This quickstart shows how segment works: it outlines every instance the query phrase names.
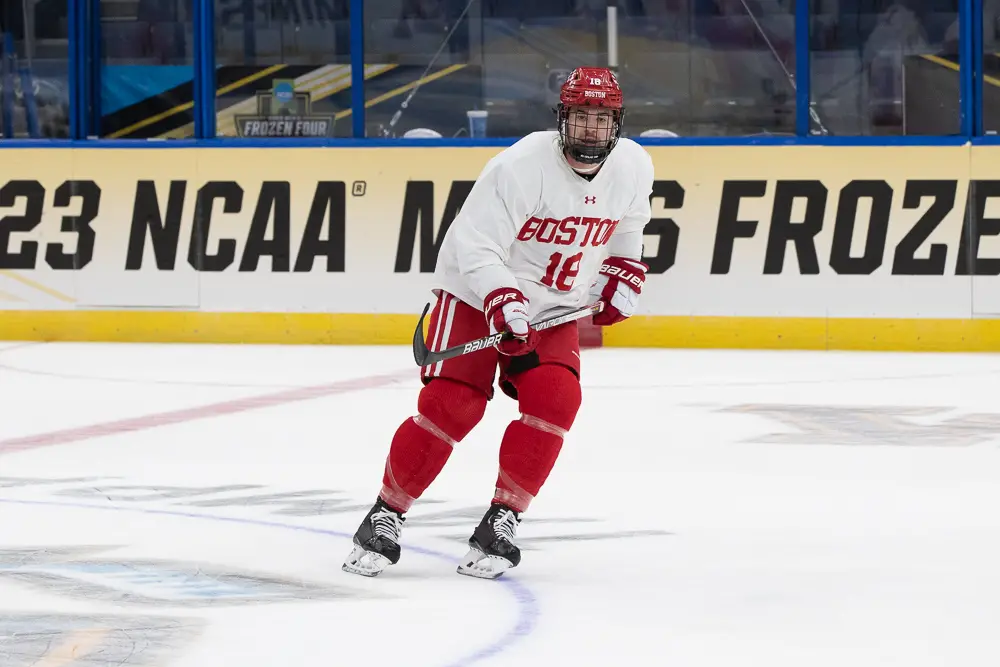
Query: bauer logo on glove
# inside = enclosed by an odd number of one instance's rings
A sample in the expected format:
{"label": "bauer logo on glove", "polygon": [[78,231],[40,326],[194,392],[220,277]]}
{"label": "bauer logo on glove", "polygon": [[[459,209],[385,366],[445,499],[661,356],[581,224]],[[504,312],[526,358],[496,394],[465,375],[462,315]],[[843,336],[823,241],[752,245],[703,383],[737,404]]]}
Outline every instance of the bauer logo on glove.
{"label": "bauer logo on glove", "polygon": [[645,279],[645,271],[638,272],[634,269],[625,268],[607,263],[604,263],[600,269],[599,274],[603,274],[628,283],[633,286],[636,293],[640,293]]}
{"label": "bauer logo on glove", "polygon": [[485,309],[487,313],[508,301],[521,302],[523,306],[524,298],[518,290],[498,290],[490,294],[496,294],[486,305]]}
{"label": "bauer logo on glove", "polygon": [[590,292],[591,299],[605,302],[605,310],[593,317],[593,323],[598,326],[608,326],[622,321],[630,317],[635,313],[648,268],[643,262],[626,258],[611,256],[602,264],[597,279],[591,287]]}
{"label": "bauer logo on glove", "polygon": [[530,326],[527,309],[528,301],[519,290],[512,288],[499,288],[489,293],[484,300],[484,311],[490,327],[490,333],[507,333],[511,335],[498,343],[497,348],[501,353],[510,356],[516,356],[526,354],[534,350],[538,343],[538,333]]}

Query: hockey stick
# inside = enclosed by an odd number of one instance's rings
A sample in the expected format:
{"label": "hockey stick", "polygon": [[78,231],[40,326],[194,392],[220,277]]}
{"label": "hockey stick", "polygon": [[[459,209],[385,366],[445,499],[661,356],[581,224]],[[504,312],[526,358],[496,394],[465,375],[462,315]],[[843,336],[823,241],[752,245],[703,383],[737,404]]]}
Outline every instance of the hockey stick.
{"label": "hockey stick", "polygon": [[[497,333],[443,350],[436,352],[429,350],[424,342],[423,323],[430,306],[428,302],[423,311],[413,336],[413,346],[414,358],[418,366],[429,366],[444,360],[495,346],[505,338],[511,335],[507,332]],[[536,331],[540,331],[583,318],[602,312],[604,305],[603,300],[596,303],[558,316],[547,319],[531,325]]]}

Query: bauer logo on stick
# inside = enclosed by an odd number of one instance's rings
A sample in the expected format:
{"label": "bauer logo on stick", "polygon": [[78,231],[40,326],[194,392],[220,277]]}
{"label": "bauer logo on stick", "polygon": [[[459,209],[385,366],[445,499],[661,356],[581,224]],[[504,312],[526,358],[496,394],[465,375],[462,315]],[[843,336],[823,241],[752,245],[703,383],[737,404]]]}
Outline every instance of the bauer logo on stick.
{"label": "bauer logo on stick", "polygon": [[[430,366],[448,359],[496,346],[504,337],[505,333],[497,333],[437,352],[428,349],[423,337],[424,321],[431,305],[427,303],[414,331],[413,344],[414,360],[418,366]],[[574,310],[568,313],[547,319],[532,325],[537,332],[573,321],[579,320],[603,312],[605,305],[603,301],[599,301],[595,304]]]}

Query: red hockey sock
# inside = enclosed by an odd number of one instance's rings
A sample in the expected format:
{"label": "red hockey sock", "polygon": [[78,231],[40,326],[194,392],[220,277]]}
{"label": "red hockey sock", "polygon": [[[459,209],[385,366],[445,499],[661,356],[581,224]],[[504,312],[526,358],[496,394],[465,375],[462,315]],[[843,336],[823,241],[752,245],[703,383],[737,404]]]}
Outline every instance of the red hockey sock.
{"label": "red hockey sock", "polygon": [[484,416],[487,400],[483,393],[467,385],[444,378],[436,378],[421,390],[418,400],[418,414],[403,422],[394,435],[384,469],[383,488],[380,495],[384,502],[399,512],[406,512],[440,473],[452,453],[454,445],[462,440]]}
{"label": "red hockey sock", "polygon": [[582,399],[580,384],[575,375],[565,367],[556,365],[543,365],[520,374],[515,379],[522,417],[518,420],[511,422],[506,430],[500,447],[499,470],[494,501],[502,503],[519,512],[525,511],[548,477],[560,453],[564,437],[573,424]]}

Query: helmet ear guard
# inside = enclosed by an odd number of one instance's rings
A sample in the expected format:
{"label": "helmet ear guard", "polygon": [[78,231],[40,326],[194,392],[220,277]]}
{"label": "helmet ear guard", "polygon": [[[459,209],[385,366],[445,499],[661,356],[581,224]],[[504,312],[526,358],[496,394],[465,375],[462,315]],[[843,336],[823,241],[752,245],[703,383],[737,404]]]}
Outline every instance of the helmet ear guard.
{"label": "helmet ear guard", "polygon": [[[614,73],[608,68],[581,67],[574,70],[567,78],[560,89],[560,102],[555,110],[557,117],[560,143],[564,151],[573,159],[585,164],[599,164],[606,160],[621,136],[625,111],[622,93]],[[574,108],[597,109],[610,112],[612,116],[612,126],[608,140],[602,144],[596,144],[574,139],[570,133],[570,114]]]}

